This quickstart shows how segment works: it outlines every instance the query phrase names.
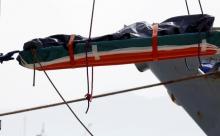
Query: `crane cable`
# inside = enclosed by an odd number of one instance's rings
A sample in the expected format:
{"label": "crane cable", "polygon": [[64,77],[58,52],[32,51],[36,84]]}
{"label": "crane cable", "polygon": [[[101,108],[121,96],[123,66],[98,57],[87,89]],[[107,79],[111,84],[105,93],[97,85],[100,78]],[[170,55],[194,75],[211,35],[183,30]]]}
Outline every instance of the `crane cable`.
{"label": "crane cable", "polygon": [[2,14],[2,1],[0,0],[0,18]]}
{"label": "crane cable", "polygon": [[[201,2],[201,0],[198,0],[198,1],[200,8],[201,14],[204,14],[203,9]],[[185,1],[186,6],[187,10],[189,16],[190,14],[189,8],[187,0],[185,0]]]}
{"label": "crane cable", "polygon": [[190,14],[189,8],[187,0],[185,0],[185,1],[186,6],[187,10],[189,16]]}
{"label": "crane cable", "polygon": [[[200,67],[202,67],[201,56],[200,58],[201,49],[202,35],[201,37],[202,26],[199,31],[199,35],[198,48],[198,59]],[[198,0],[199,6],[200,6],[201,14],[204,15],[203,10],[201,3],[201,2],[202,1]]]}
{"label": "crane cable", "polygon": [[88,104],[87,108],[85,113],[88,113],[90,107],[90,103],[92,99],[93,95],[93,83],[94,79],[93,81],[94,77],[93,79],[94,75],[94,69],[92,65],[91,70],[91,91],[90,88],[89,73],[88,58],[88,51],[90,46],[91,48],[91,37],[92,31],[93,21],[95,6],[95,0],[93,0],[92,10],[91,17],[90,26],[89,33],[88,42],[87,40],[85,48],[86,56],[86,67],[87,83],[87,94],[85,96],[87,100]]}
{"label": "crane cable", "polygon": [[39,60],[38,56],[37,55],[36,49],[32,49],[31,51],[32,51],[33,58],[35,59],[36,63],[38,63],[40,67],[43,71],[45,75],[53,87],[54,89],[62,100],[63,102],[63,104],[65,104],[74,116],[78,121],[91,136],[93,136],[93,134],[91,132],[86,126],[80,119],[73,110],[64,98],[55,85],[47,73],[46,70],[45,71],[42,65]]}
{"label": "crane cable", "polygon": [[[202,39],[201,34],[201,30],[199,30],[199,34],[197,35],[199,35],[198,46],[198,56],[199,66],[202,67],[202,64],[200,55],[201,51],[200,52],[201,46],[201,41]],[[200,10],[202,15],[204,14],[201,2],[202,1],[198,0],[199,6],[200,6]],[[187,10],[188,15],[190,15],[189,7],[188,4],[187,0],[185,0],[185,2]],[[188,65],[186,57],[184,60],[186,67],[188,71],[191,71]]]}
{"label": "crane cable", "polygon": [[33,67],[33,87],[35,87],[36,79],[36,64],[34,62]]}
{"label": "crane cable", "polygon": [[[220,71],[213,71],[215,72],[205,73],[207,74],[196,75],[188,76],[173,80],[170,80],[159,83],[151,84],[152,85],[147,85],[131,88],[123,90],[116,91],[108,93],[107,93],[96,95],[93,96],[93,99],[101,98],[115,95],[127,93],[132,92],[138,91],[138,90],[150,88],[155,87],[162,85],[167,85],[181,82],[195,79],[202,78],[206,78],[212,76],[216,76],[214,75],[220,76]],[[39,110],[62,105],[66,104],[67,105],[71,103],[74,103],[84,101],[88,99],[84,98],[80,98],[78,99],[72,100],[64,102],[55,103],[41,106],[29,108],[18,110],[12,111],[10,112],[0,113],[0,117],[5,116],[17,114],[32,111]]]}
{"label": "crane cable", "polygon": [[204,14],[201,2],[202,1],[198,0],[200,8],[202,14]]}
{"label": "crane cable", "polygon": [[[187,60],[188,59],[184,58],[184,62],[186,67],[188,71],[191,71],[188,65]],[[185,2],[187,10],[188,15],[190,15],[189,7],[188,4],[187,0],[185,0]]]}

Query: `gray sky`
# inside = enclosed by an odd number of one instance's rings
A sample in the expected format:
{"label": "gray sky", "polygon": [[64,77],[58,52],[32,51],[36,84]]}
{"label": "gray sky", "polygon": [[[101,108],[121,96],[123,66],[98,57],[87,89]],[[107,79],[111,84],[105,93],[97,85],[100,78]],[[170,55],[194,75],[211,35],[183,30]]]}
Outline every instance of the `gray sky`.
{"label": "gray sky", "polygon": [[[72,107],[76,112],[89,127],[94,134],[98,136],[113,136],[126,135],[131,136],[135,135],[142,136],[162,136],[160,135],[169,136],[183,136],[187,135],[200,136],[205,135],[202,131],[182,108],[172,103],[164,87],[158,87],[140,91],[139,92],[105,98],[93,101],[89,114],[85,116],[86,102],[74,104]],[[24,42],[35,38],[44,37],[55,34],[79,34],[83,36],[88,36],[91,12],[92,0],[2,0],[2,14],[0,18],[0,52],[6,52],[17,49],[21,50]],[[139,21],[146,21],[150,23],[160,22],[170,17],[186,14],[186,10],[184,0],[96,0],[96,6],[92,36],[98,36],[114,32],[122,28],[124,24],[130,24]],[[0,113],[18,109],[41,105],[61,101],[45,77],[42,72],[37,72],[37,85],[34,89],[32,86],[32,75],[33,71],[19,66],[16,61],[12,61],[0,66],[1,83],[0,94]],[[69,136],[75,135],[86,136],[86,132],[72,116],[65,106],[15,115],[1,118],[3,122],[0,135],[5,136],[24,136],[24,118],[26,118],[26,136],[34,136],[40,132],[42,123],[45,123],[46,133],[47,136],[58,136],[62,135]],[[94,88],[95,94],[97,94],[159,82],[150,71],[143,73],[139,73],[133,65],[116,66],[100,67],[95,68],[95,79]],[[83,97],[86,93],[86,71],[83,67],[79,69],[73,69],[54,71],[50,71],[49,74],[61,92],[67,100]],[[206,1],[202,0],[204,12],[216,17],[215,26],[220,23],[220,15],[218,11],[219,8],[216,0],[212,0]],[[197,0],[190,0],[189,3],[191,14],[200,13]]]}

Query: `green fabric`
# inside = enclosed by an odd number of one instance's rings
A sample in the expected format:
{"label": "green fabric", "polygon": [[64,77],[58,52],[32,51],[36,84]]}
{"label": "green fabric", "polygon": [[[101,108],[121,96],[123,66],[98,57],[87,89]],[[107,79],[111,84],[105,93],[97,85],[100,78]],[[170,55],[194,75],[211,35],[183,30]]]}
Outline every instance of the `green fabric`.
{"label": "green fabric", "polygon": [[[212,32],[210,33],[189,33],[172,35],[160,36],[158,38],[158,46],[169,45],[173,45],[177,46],[186,45],[196,44],[198,43],[200,39],[206,39],[208,43],[215,45],[219,47],[220,47],[220,32]],[[134,47],[151,47],[152,45],[152,38],[134,38],[132,39],[123,40],[103,41],[97,42],[93,42],[92,45],[97,45],[98,51],[100,52],[105,51],[109,51],[117,49],[129,48]],[[52,47],[42,48],[38,48],[37,51],[37,55],[40,62],[46,62],[63,57],[68,56],[68,51],[61,46],[50,46]],[[30,51],[22,51],[21,53],[20,51],[20,56],[29,64],[33,64],[33,60],[32,55]],[[74,54],[78,54],[86,52],[85,51],[85,43],[80,43],[75,45],[74,46]],[[91,48],[87,51],[91,52]]]}

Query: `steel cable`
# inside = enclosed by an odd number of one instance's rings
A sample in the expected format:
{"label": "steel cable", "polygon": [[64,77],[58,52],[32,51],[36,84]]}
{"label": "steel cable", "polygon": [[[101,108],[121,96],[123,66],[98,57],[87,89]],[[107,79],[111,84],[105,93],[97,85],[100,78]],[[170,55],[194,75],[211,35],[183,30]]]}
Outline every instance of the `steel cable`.
{"label": "steel cable", "polygon": [[[116,91],[108,93],[101,94],[97,95],[94,95],[93,98],[94,99],[100,98],[107,97],[115,95],[122,94],[130,92],[134,92],[139,90],[144,89],[150,88],[162,85],[174,84],[175,83],[191,80],[201,78],[206,78],[212,76],[216,76],[214,75],[220,76],[220,72],[218,71],[214,71],[216,72],[212,72],[200,75],[194,75],[177,79],[173,80],[165,81],[166,82],[157,83],[149,85],[142,86],[133,88],[131,88],[123,90]],[[40,106],[29,108],[18,110],[12,111],[10,112],[0,113],[0,117],[5,116],[16,114],[32,111],[43,109],[44,109],[57,106],[63,105],[67,103],[74,103],[83,101],[88,100],[85,98],[81,98],[77,99],[64,102],[55,103],[46,105]]]}

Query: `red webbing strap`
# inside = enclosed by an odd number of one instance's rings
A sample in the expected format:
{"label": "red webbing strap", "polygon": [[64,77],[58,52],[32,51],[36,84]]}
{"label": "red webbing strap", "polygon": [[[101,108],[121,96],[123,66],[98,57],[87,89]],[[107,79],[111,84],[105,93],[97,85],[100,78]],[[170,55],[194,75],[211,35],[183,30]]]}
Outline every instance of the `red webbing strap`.
{"label": "red webbing strap", "polygon": [[67,46],[68,46],[68,51],[70,59],[70,63],[73,64],[74,64],[74,40],[75,36],[73,35],[71,35]]}
{"label": "red webbing strap", "polygon": [[158,60],[158,23],[157,25],[156,23],[152,25],[152,54],[153,60]]}

